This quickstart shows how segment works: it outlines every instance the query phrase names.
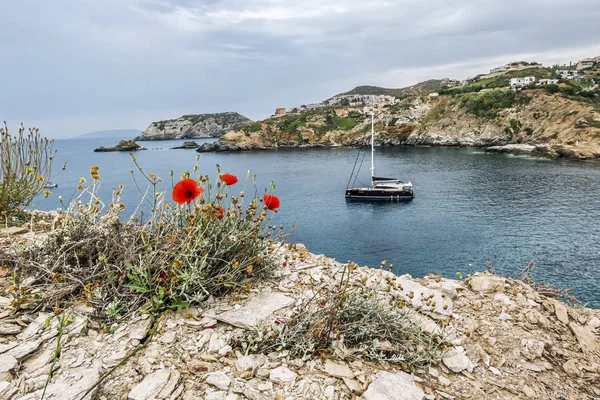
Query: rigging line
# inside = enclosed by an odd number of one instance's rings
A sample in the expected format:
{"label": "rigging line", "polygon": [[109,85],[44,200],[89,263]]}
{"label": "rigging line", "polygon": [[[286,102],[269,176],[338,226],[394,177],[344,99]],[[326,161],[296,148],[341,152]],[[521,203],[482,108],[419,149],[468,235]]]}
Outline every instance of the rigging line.
{"label": "rigging line", "polygon": [[361,152],[360,149],[359,149],[353,168],[352,172],[347,184],[347,188],[351,187],[350,186],[350,181],[351,181],[354,174],[355,169]]}
{"label": "rigging line", "polygon": [[353,183],[353,185],[354,187],[357,179],[358,179],[359,173],[365,158],[367,153],[365,151],[363,154],[363,157],[360,164]]}

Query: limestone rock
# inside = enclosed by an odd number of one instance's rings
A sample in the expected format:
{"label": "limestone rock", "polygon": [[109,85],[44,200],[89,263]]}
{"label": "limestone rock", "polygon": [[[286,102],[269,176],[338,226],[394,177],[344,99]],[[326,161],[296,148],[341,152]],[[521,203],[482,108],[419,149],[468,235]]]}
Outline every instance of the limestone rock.
{"label": "limestone rock", "polygon": [[262,354],[251,354],[251,355],[239,357],[235,362],[235,366],[236,370],[241,372],[245,371],[258,369],[264,365],[268,360],[266,356]]}
{"label": "limestone rock", "polygon": [[22,328],[18,325],[12,324],[0,323],[0,335],[15,335],[21,332]]}
{"label": "limestone rock", "polygon": [[542,357],[544,351],[545,345],[544,341],[529,339],[523,339],[521,342],[523,349],[522,354],[529,360],[533,360]]}
{"label": "limestone rock", "polygon": [[16,367],[18,363],[17,359],[9,355],[4,354],[0,354],[0,380],[9,379],[11,376],[10,372]]}
{"label": "limestone rock", "polygon": [[[401,297],[405,301],[411,303],[415,309],[425,311],[443,316],[448,316],[452,315],[453,305],[451,298],[438,290],[434,290],[422,285],[414,280],[408,275],[404,275],[399,277],[395,278],[395,283],[399,290],[393,289],[392,293]],[[395,276],[390,272],[391,276]]]}
{"label": "limestone rock", "polygon": [[347,386],[351,393],[356,394],[360,394],[363,392],[361,384],[357,381],[353,379],[346,378],[342,378],[344,382],[345,385]]}
{"label": "limestone rock", "polygon": [[128,400],[143,400],[166,399],[173,393],[180,379],[180,373],[176,370],[165,370],[163,369],[146,376],[142,381],[131,389],[128,396]]}
{"label": "limestone rock", "polygon": [[297,374],[284,366],[279,367],[274,369],[270,372],[269,377],[270,380],[275,383],[284,384],[292,382],[297,378]]}
{"label": "limestone rock", "polygon": [[334,362],[328,359],[325,363],[324,371],[328,374],[335,377],[342,378],[354,378],[354,374],[350,368],[347,365]]}
{"label": "limestone rock", "polygon": [[0,381],[0,399],[11,399],[17,392],[17,388],[7,381]]}
{"label": "limestone rock", "polygon": [[244,305],[237,310],[228,311],[214,316],[217,320],[239,327],[246,329],[252,329],[256,322],[267,319],[272,313],[281,308],[286,307],[294,303],[294,299],[287,296],[282,293],[276,292],[264,292],[252,298],[248,299]]}
{"label": "limestone rock", "polygon": [[442,359],[443,363],[452,371],[456,373],[461,373],[464,369],[471,373],[474,367],[474,366],[462,349],[463,348],[454,348],[447,352]]}
{"label": "limestone rock", "polygon": [[469,283],[472,289],[477,292],[486,293],[492,293],[502,291],[505,283],[505,279],[500,277],[487,274],[476,274],[471,277]]}
{"label": "limestone rock", "polygon": [[595,334],[588,327],[579,325],[573,322],[568,325],[579,343],[581,350],[585,353],[592,353],[600,350],[600,341],[597,339]]}
{"label": "limestone rock", "polygon": [[231,384],[231,380],[225,373],[221,371],[217,371],[209,374],[206,379],[207,383],[221,390],[227,390]]}
{"label": "limestone rock", "polygon": [[555,302],[554,305],[555,314],[558,320],[564,324],[566,325],[569,324],[569,319],[567,309],[565,305],[563,303],[559,302]]}
{"label": "limestone rock", "polygon": [[564,371],[570,375],[574,376],[578,376],[580,375],[580,371],[577,365],[577,363],[575,359],[571,359],[569,360],[563,364],[563,367]]}
{"label": "limestone rock", "polygon": [[359,399],[364,400],[398,400],[401,393],[402,400],[422,400],[425,395],[422,389],[415,385],[410,376],[404,372],[393,373],[385,371],[379,371],[374,377],[373,381],[368,388]]}

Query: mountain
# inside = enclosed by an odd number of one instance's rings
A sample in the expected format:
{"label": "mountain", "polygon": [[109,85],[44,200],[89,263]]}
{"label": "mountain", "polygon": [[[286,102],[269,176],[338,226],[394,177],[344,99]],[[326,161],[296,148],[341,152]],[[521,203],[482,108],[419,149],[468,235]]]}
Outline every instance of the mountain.
{"label": "mountain", "polygon": [[425,95],[439,90],[450,82],[457,82],[449,79],[431,79],[408,87],[400,88],[386,88],[375,86],[358,86],[347,92],[341,93],[333,97],[351,95],[387,95],[401,98],[413,95],[418,95],[420,94]]}
{"label": "mountain", "polygon": [[92,132],[87,133],[76,136],[75,139],[94,139],[98,138],[121,139],[131,139],[135,137],[141,133],[141,130],[129,129],[122,130],[108,130]]}
{"label": "mountain", "polygon": [[252,120],[236,112],[225,112],[223,113],[184,115],[180,118],[155,122],[151,123],[149,127],[138,136],[135,140],[158,140],[181,139],[189,139],[215,137],[219,137],[231,130],[240,128],[245,125],[252,123]]}

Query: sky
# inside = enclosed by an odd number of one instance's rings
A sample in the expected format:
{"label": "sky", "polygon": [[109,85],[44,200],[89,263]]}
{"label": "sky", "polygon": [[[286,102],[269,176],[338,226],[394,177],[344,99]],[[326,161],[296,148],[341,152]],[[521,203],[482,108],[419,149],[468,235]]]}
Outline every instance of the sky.
{"label": "sky", "polygon": [[37,128],[48,137],[65,138],[92,131],[115,129],[145,129],[151,122],[189,114],[236,111],[255,120],[266,118],[278,107],[290,107],[321,101],[359,85],[374,85],[394,88],[408,86],[427,79],[446,78],[465,79],[514,60],[536,61],[551,65],[600,55],[600,1],[596,0],[303,0],[0,0],[0,120],[5,120],[14,131],[20,122]]}

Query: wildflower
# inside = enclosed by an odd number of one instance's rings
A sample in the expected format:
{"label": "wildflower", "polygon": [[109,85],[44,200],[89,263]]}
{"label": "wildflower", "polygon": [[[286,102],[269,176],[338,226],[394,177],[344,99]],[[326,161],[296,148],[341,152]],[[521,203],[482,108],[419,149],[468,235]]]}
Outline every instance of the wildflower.
{"label": "wildflower", "polygon": [[251,274],[253,270],[253,265],[251,264],[247,266],[246,271],[249,274]]}
{"label": "wildflower", "polygon": [[36,171],[32,168],[26,168],[25,172],[28,174],[32,174]]}
{"label": "wildflower", "polygon": [[94,165],[90,167],[90,174],[93,179],[96,180],[100,179],[99,172],[98,174],[99,167],[100,166]]}
{"label": "wildflower", "polygon": [[52,192],[48,190],[44,190],[43,192],[44,194],[44,198],[47,198],[51,193],[52,195]]}
{"label": "wildflower", "polygon": [[83,188],[82,184],[78,184],[77,189],[78,190],[80,191],[84,189]]}
{"label": "wildflower", "polygon": [[43,182],[45,179],[43,176],[39,175],[37,176],[37,180]]}
{"label": "wildflower", "polygon": [[218,209],[215,209],[212,214],[220,220],[222,220],[224,216],[225,210],[222,208]]}
{"label": "wildflower", "polygon": [[198,187],[196,181],[188,178],[181,181],[176,184],[173,189],[172,195],[172,199],[176,202],[180,204],[186,203],[189,204],[199,195],[204,192],[203,188]]}
{"label": "wildflower", "polygon": [[224,195],[222,193],[218,193],[216,196],[217,199],[219,200],[223,199]]}
{"label": "wildflower", "polygon": [[83,177],[81,177],[80,180],[80,184],[85,183],[88,181]]}
{"label": "wildflower", "polygon": [[263,197],[263,202],[268,209],[273,211],[277,213],[279,211],[276,209],[280,207],[280,201],[278,197],[273,195],[265,194]]}
{"label": "wildflower", "polygon": [[234,175],[226,173],[221,175],[220,178],[225,184],[229,185],[233,185],[238,182],[238,178]]}

